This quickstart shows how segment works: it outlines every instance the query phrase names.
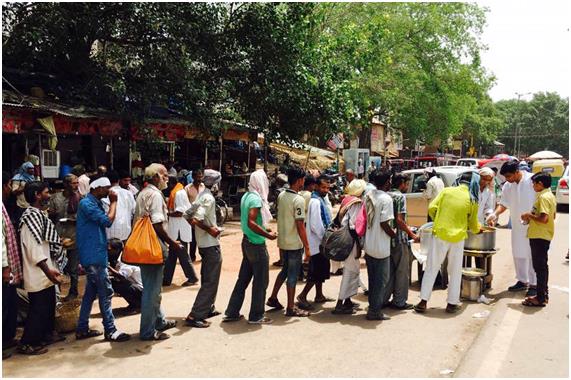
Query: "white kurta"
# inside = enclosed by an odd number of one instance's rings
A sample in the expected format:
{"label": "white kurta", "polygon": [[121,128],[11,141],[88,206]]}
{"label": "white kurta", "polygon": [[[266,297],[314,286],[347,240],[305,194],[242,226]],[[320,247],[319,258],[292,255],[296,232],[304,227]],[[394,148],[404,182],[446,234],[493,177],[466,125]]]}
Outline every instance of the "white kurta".
{"label": "white kurta", "polygon": [[321,217],[321,204],[318,199],[312,198],[309,203],[307,215],[306,226],[306,231],[310,248],[310,253],[312,256],[319,253],[319,247],[326,230],[323,224]]}
{"label": "white kurta", "polygon": [[487,217],[493,213],[495,208],[495,196],[487,186],[484,191],[480,191],[479,195],[478,214],[478,220],[481,225],[485,225]]}
{"label": "white kurta", "polygon": [[[168,224],[168,233],[170,237],[174,239],[178,239],[180,233],[180,240],[187,243],[192,241],[192,234],[191,225],[182,217],[174,217],[170,216]],[[184,189],[180,189],[175,195],[175,207],[174,212],[181,212],[184,214],[187,210],[191,208],[191,204],[188,198],[187,193]]]}
{"label": "white kurta", "polygon": [[521,214],[532,210],[535,199],[535,193],[531,179],[532,173],[523,172],[523,176],[519,184],[506,182],[503,186],[501,204],[505,207],[509,209],[512,228],[511,241],[517,280],[526,283],[533,285],[537,283],[535,271],[532,264],[530,243],[527,235],[528,225],[522,225],[520,220]]}
{"label": "white kurta", "polygon": [[[344,266],[339,295],[339,300],[344,300],[356,295],[360,284],[360,280],[359,276],[360,272],[360,262],[357,256],[358,253],[357,244],[354,244],[353,248],[348,258],[343,262]],[[355,222],[362,204],[358,203],[351,206],[348,210],[342,221],[342,227],[345,228],[349,225],[351,229],[355,229]]]}

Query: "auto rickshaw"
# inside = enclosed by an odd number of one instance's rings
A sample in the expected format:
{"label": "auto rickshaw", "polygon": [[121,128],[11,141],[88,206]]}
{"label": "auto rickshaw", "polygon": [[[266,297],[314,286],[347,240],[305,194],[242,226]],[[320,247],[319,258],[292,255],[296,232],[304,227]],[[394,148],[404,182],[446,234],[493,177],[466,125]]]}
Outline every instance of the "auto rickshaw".
{"label": "auto rickshaw", "polygon": [[532,169],[532,173],[538,173],[542,172],[545,173],[550,174],[552,178],[551,189],[555,194],[557,186],[559,180],[562,176],[565,170],[565,166],[563,160],[559,159],[541,159],[533,162]]}

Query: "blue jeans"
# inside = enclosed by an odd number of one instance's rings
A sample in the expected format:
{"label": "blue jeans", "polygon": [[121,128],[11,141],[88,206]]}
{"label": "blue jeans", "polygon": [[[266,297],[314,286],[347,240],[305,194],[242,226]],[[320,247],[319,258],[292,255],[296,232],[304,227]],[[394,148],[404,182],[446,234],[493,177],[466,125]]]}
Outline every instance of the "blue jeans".
{"label": "blue jeans", "polygon": [[164,265],[140,265],[142,284],[143,282],[143,289],[141,303],[140,339],[149,339],[153,337],[158,328],[164,327],[166,323],[165,315],[161,307],[161,303],[162,295],[161,296],[163,277]]}
{"label": "blue jeans", "polygon": [[369,305],[368,315],[373,316],[378,316],[381,312],[381,310],[387,289],[389,280],[390,270],[390,257],[382,259],[377,259],[367,255],[365,257],[367,266],[369,293],[368,297]]}
{"label": "blue jeans", "polygon": [[278,275],[278,278],[286,282],[286,286],[290,288],[295,287],[298,280],[299,273],[302,266],[302,256],[304,252],[303,248],[298,250],[282,250],[283,254],[283,265],[282,269]]}
{"label": "blue jeans", "polygon": [[82,300],[79,319],[77,328],[77,332],[81,333],[89,331],[89,318],[92,308],[93,303],[98,297],[100,311],[102,315],[105,334],[110,334],[116,331],[114,320],[114,316],[112,312],[112,301],[113,291],[107,268],[103,266],[93,265],[89,265],[84,268],[86,275],[86,282],[84,295]]}
{"label": "blue jeans", "polygon": [[258,321],[264,317],[266,292],[269,281],[269,256],[265,244],[253,244],[244,236],[242,243],[242,251],[243,257],[237,281],[233,291],[225,314],[230,317],[238,317],[245,297],[245,292],[251,280],[253,280],[251,304],[249,316],[249,321]]}

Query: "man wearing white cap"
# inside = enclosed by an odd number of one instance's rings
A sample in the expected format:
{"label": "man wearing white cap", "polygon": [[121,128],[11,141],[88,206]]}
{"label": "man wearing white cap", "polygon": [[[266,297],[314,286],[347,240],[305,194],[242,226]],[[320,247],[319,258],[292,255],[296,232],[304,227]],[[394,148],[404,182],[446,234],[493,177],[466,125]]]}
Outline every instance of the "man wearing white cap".
{"label": "man wearing white cap", "polygon": [[[111,184],[108,178],[102,177],[90,183],[90,192],[80,201],[77,213],[76,236],[76,242],[79,253],[80,262],[86,273],[87,280],[81,306],[79,319],[76,331],[76,339],[83,339],[102,335],[99,331],[89,329],[89,318],[94,300],[99,298],[99,306],[103,319],[105,340],[117,342],[125,341],[130,339],[130,335],[121,332],[116,328],[112,311],[111,303],[113,291],[107,269],[108,259],[106,229],[111,226],[116,216],[117,198],[116,193],[110,191]],[[110,202],[108,214],[105,213],[101,199],[108,196]]]}
{"label": "man wearing white cap", "polygon": [[479,170],[480,180],[480,184],[478,218],[479,223],[483,225],[486,223],[486,219],[492,214],[494,213],[495,203],[495,196],[494,192],[489,189],[493,183],[495,174],[493,170],[489,167],[485,167]]}

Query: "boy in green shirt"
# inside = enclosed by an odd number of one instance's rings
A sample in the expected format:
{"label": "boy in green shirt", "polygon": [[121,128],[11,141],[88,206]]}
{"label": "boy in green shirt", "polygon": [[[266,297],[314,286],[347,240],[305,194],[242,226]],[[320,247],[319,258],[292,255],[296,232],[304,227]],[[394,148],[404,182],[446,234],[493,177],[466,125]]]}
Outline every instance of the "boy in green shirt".
{"label": "boy in green shirt", "polygon": [[532,211],[522,214],[521,218],[524,223],[529,223],[527,235],[530,241],[533,267],[537,276],[537,295],[532,297],[528,297],[521,303],[525,306],[544,307],[548,302],[548,251],[554,235],[554,222],[556,215],[556,200],[551,190],[551,175],[544,173],[538,173],[532,176],[533,187],[536,193],[536,199]]}

